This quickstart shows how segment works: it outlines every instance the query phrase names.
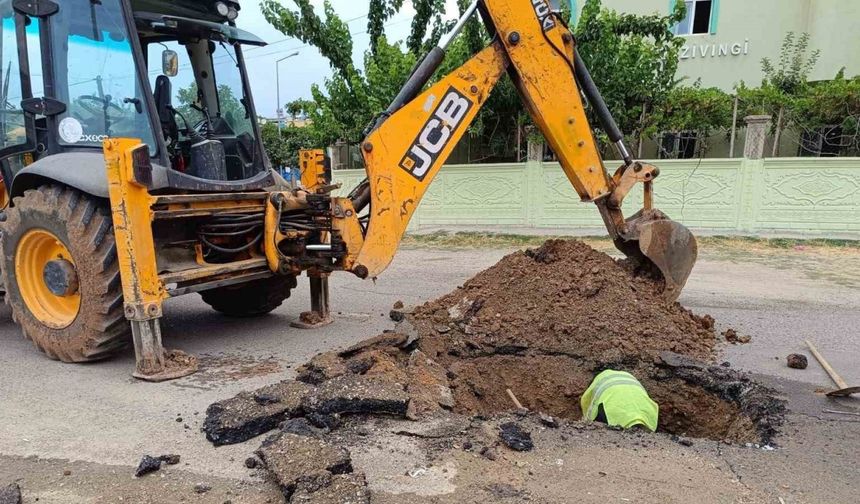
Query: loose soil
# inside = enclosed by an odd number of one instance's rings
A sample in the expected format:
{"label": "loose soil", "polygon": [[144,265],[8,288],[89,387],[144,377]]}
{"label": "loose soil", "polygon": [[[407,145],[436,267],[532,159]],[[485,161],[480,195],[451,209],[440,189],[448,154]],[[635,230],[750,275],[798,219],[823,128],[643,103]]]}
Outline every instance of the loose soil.
{"label": "loose soil", "polygon": [[[444,361],[446,352],[453,358],[474,356],[489,350],[508,349],[512,352],[528,351],[584,358],[605,363],[642,360],[665,350],[700,359],[710,359],[716,342],[712,317],[696,316],[677,303],[666,303],[661,296],[663,283],[634,270],[631,261],[617,261],[579,241],[550,240],[540,248],[511,254],[492,267],[478,274],[452,293],[417,308],[410,318],[422,336],[449,330],[441,341],[444,346],[455,343],[453,348],[431,352]],[[427,352],[430,343],[424,343],[421,348]]]}

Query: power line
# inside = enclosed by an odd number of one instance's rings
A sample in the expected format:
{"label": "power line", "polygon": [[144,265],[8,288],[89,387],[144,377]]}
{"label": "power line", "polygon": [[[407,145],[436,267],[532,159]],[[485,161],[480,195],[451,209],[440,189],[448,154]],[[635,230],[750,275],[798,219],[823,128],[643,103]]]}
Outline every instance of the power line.
{"label": "power line", "polygon": [[[250,48],[244,52],[247,53],[259,49],[264,48],[268,48],[274,45],[289,41],[294,39],[294,37],[288,37],[269,43],[265,46],[258,46]],[[346,24],[348,24],[354,21],[364,18],[368,17],[369,13],[362,14],[363,15],[348,19],[343,22]]]}
{"label": "power line", "polygon": [[[312,44],[306,44],[285,49],[281,49],[267,53],[259,54],[255,54],[244,59],[247,60],[252,59],[280,54],[285,52],[303,49],[305,48],[312,47]],[[385,24],[384,27],[389,27],[413,21],[410,19],[405,19]],[[364,31],[352,32],[349,34],[352,36],[367,34],[368,30],[362,30]],[[218,57],[223,58],[228,55],[224,54]]]}

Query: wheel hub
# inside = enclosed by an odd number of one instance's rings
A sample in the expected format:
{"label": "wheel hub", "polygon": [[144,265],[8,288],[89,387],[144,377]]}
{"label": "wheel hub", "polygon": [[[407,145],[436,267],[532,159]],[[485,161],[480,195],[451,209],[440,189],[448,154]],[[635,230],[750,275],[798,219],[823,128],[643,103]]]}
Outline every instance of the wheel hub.
{"label": "wheel hub", "polygon": [[53,329],[62,329],[72,324],[77,317],[81,306],[81,295],[79,291],[79,280],[74,261],[69,250],[60,238],[45,229],[32,229],[22,236],[15,250],[15,273],[17,286],[23,300],[31,314],[41,323]]}
{"label": "wheel hub", "polygon": [[73,295],[78,292],[78,279],[75,267],[70,261],[63,259],[55,259],[47,262],[43,270],[43,279],[49,291],[57,296],[66,297]]}

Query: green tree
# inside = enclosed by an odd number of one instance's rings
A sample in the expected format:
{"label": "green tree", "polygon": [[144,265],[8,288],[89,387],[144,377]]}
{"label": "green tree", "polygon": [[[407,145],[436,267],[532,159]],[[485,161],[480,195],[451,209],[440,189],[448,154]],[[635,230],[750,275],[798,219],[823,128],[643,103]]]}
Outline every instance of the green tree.
{"label": "green tree", "polygon": [[296,99],[286,104],[285,109],[287,114],[292,118],[301,117],[305,117],[311,114],[316,108],[316,104],[313,100],[301,99]]}
{"label": "green tree", "polygon": [[731,124],[733,101],[729,94],[717,88],[702,88],[698,82],[692,86],[684,86],[676,88],[669,92],[666,100],[657,117],[660,130],[677,132],[684,131],[698,131],[707,135],[718,129],[727,128]]}
{"label": "green tree", "polygon": [[842,70],[838,75],[832,80],[813,83],[807,86],[803,94],[793,101],[788,116],[791,127],[797,131],[806,133],[812,139],[819,137],[829,152],[837,152],[841,155],[860,155],[860,75],[850,79],[846,79]]}
{"label": "green tree", "polygon": [[274,166],[283,167],[298,167],[298,153],[302,149],[320,147],[310,128],[289,126],[282,127],[279,133],[277,123],[269,122],[261,126],[261,133],[264,146],[270,160]]}
{"label": "green tree", "polygon": [[[324,4],[324,19],[317,14],[308,0],[293,0],[299,10],[293,11],[273,0],[265,0],[262,5],[263,14],[271,24],[285,34],[299,39],[317,48],[328,61],[333,71],[332,76],[324,81],[323,86],[313,85],[311,91],[313,105],[304,103],[313,135],[324,145],[329,145],[339,140],[355,143],[362,139],[362,132],[371,120],[385,109],[407,78],[416,61],[415,55],[402,49],[400,44],[390,44],[381,33],[372,37],[375,50],[368,50],[364,57],[364,71],[357,69],[352,60],[353,41],[346,24],[337,16],[328,0]],[[386,17],[373,16],[370,22]]]}
{"label": "green tree", "polygon": [[[277,29],[317,48],[329,62],[333,74],[320,86],[312,86],[311,94],[313,105],[303,104],[311,122],[310,128],[324,146],[341,139],[351,143],[360,141],[366,125],[386,108],[408,77],[416,61],[451,28],[453,22],[443,20],[444,0],[412,0],[416,13],[405,46],[387,41],[384,31],[385,22],[402,8],[404,0],[371,0],[368,21],[371,44],[363,59],[363,69],[356,68],[352,60],[353,41],[346,24],[337,16],[328,0],[324,3],[322,16],[315,12],[309,0],[292,0],[297,9],[291,10],[274,0],[263,0],[262,9],[267,20]],[[670,16],[634,16],[603,9],[600,0],[587,0],[577,32],[581,52],[623,129],[638,134],[645,129],[648,116],[642,110],[653,111],[664,102],[668,93],[677,83],[674,78],[681,41],[671,32],[671,26],[684,17],[683,1]],[[506,75],[492,93],[470,130],[471,139],[479,145],[471,159],[497,159],[513,151],[512,147],[530,120],[510,79]],[[491,38],[476,15],[467,25],[463,33],[449,48],[447,58],[437,73],[436,79],[452,71],[490,43]],[[458,0],[461,14],[469,2]]]}
{"label": "green tree", "polygon": [[783,41],[778,61],[774,63],[768,58],[763,58],[761,62],[764,79],[764,84],[773,86],[783,93],[790,95],[802,91],[807,84],[809,75],[815,66],[820,56],[820,50],[815,50],[807,56],[810,37],[808,33],[803,33],[797,37],[794,32],[788,32]]}
{"label": "green tree", "polygon": [[779,155],[780,140],[785,129],[798,126],[795,114],[800,99],[809,91],[809,76],[820,56],[820,51],[809,52],[809,33],[803,33],[798,36],[792,32],[788,32],[783,41],[778,59],[774,62],[768,58],[763,58],[761,62],[763,78],[760,88],[749,88],[743,82],[738,86],[737,91],[741,106],[739,117],[761,114],[773,116],[772,131],[774,138],[772,156]]}
{"label": "green tree", "polygon": [[653,122],[646,133],[649,137],[663,132],[679,133],[692,131],[697,133],[698,137],[696,156],[703,156],[708,148],[707,138],[716,132],[728,129],[731,125],[733,109],[733,98],[727,93],[717,88],[702,88],[700,82],[696,82],[693,86],[680,86],[670,91],[661,107],[654,113]]}
{"label": "green tree", "polygon": [[[675,76],[679,60],[678,56],[683,40],[674,34],[672,27],[685,17],[685,2],[678,0],[674,10],[669,16],[623,14],[604,8],[600,0],[587,0],[583,7],[580,19],[575,31],[579,53],[588,67],[608,106],[622,131],[635,138],[640,136],[647,130],[653,130],[656,119],[655,112],[661,109],[678,82]],[[597,126],[597,120],[592,117],[592,124]]]}

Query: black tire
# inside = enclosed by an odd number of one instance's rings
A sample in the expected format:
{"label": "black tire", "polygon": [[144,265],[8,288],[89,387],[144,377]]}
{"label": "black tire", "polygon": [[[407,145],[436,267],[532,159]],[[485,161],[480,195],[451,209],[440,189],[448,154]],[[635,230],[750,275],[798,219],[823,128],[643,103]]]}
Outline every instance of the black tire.
{"label": "black tire", "polygon": [[[7,209],[0,247],[2,258],[2,276],[6,291],[6,302],[11,308],[13,320],[20,326],[24,335],[49,357],[66,362],[87,362],[106,358],[128,344],[130,328],[124,317],[122,289],[111,216],[107,202],[61,185],[44,185],[15,199],[13,207]],[[20,240],[30,230],[46,230],[60,240],[71,255],[77,272],[80,306],[69,326],[58,328],[49,326],[33,314],[21,294],[16,276],[15,256]]]}
{"label": "black tire", "polygon": [[253,317],[267,314],[281,305],[290,295],[290,291],[297,286],[297,279],[293,276],[274,276],[237,285],[222,287],[201,292],[202,299],[215,310],[225,315],[233,317]]}

